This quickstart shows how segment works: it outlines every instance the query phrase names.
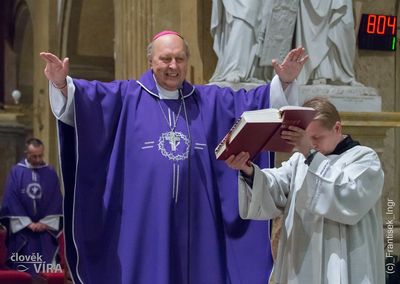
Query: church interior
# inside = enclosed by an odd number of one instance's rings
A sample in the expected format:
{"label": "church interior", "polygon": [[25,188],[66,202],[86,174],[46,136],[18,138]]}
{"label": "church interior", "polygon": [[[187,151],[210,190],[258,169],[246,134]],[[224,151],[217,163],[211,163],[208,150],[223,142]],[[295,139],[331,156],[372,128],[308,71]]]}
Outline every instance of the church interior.
{"label": "church interior", "polygon": [[[108,81],[138,78],[148,67],[146,56],[146,47],[155,33],[166,29],[178,31],[189,44],[191,51],[187,80],[194,84],[208,84],[217,65],[218,58],[213,48],[213,38],[210,32],[213,0],[123,0],[117,1],[99,0],[1,0],[0,8],[0,201],[3,195],[4,185],[10,168],[23,157],[25,140],[33,136],[41,139],[45,146],[45,160],[59,171],[59,151],[56,122],[49,105],[49,83],[43,73],[45,64],[38,54],[43,51],[52,52],[61,58],[68,57],[70,61],[70,77],[92,80]],[[356,38],[355,55],[353,64],[355,79],[360,84],[356,86],[331,85],[327,87],[306,82],[299,87],[303,98],[317,94],[330,97],[340,112],[345,132],[377,152],[383,165],[385,181],[381,202],[384,223],[385,262],[400,261],[400,47],[400,25],[398,20],[392,30],[396,36],[387,49],[379,50],[375,47],[360,48],[360,34],[366,28],[370,34],[372,27],[361,23],[364,15],[376,15],[400,17],[400,0],[375,1],[367,0],[353,0],[352,5]],[[290,42],[292,49],[296,41],[294,33],[284,35]],[[278,153],[276,164],[287,158],[286,154]],[[392,275],[388,270],[387,279]]]}

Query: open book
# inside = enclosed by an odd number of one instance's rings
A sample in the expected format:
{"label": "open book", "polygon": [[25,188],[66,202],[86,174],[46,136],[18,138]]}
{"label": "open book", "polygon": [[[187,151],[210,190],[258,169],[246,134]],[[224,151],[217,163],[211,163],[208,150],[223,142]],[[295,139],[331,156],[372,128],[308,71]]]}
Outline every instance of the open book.
{"label": "open book", "polygon": [[223,161],[233,154],[237,154],[243,151],[250,153],[250,159],[253,159],[261,150],[280,152],[291,152],[293,149],[293,145],[288,144],[285,140],[281,138],[281,131],[286,129],[291,125],[305,129],[314,118],[315,112],[314,108],[295,106],[286,106],[279,109],[264,109],[244,112],[238,121],[234,124],[229,132],[215,149],[216,158]]}

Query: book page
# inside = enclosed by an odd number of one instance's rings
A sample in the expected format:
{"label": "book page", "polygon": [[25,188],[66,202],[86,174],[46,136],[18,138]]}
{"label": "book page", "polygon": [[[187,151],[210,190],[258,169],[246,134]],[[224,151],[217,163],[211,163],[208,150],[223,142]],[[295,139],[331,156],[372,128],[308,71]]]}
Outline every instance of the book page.
{"label": "book page", "polygon": [[271,109],[264,109],[244,112],[241,117],[243,118],[245,122],[250,123],[255,122],[253,123],[262,122],[282,122],[280,112],[279,110],[270,108]]}
{"label": "book page", "polygon": [[280,111],[291,110],[314,110],[314,109],[310,107],[295,106],[291,106],[287,105],[289,106],[284,106],[279,109]]}

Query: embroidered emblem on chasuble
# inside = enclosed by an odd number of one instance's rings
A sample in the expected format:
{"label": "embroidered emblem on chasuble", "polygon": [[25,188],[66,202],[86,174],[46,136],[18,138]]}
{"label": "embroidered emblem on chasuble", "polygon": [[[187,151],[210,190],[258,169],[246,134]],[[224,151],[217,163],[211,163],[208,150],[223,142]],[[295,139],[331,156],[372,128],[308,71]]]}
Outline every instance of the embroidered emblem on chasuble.
{"label": "embroidered emblem on chasuble", "polygon": [[42,190],[40,184],[39,184],[35,182],[28,184],[28,185],[26,189],[26,193],[31,199],[35,200],[37,199],[41,199],[42,195]]}
{"label": "embroidered emblem on chasuble", "polygon": [[186,135],[181,132],[170,131],[162,133],[159,139],[158,144],[158,148],[163,156],[168,158],[170,160],[176,161],[185,160],[188,158],[190,141]]}

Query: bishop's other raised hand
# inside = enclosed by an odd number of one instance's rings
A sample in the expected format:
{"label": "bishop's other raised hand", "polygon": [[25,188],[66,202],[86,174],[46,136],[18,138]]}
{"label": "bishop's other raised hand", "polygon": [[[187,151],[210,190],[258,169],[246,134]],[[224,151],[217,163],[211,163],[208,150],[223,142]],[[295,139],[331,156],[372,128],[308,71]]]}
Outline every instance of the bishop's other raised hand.
{"label": "bishop's other raised hand", "polygon": [[305,63],[308,59],[308,56],[305,51],[304,47],[297,47],[299,48],[292,49],[286,56],[281,65],[276,59],[272,60],[272,64],[276,73],[280,77],[281,82],[286,83],[290,83],[296,79],[303,67]]}

